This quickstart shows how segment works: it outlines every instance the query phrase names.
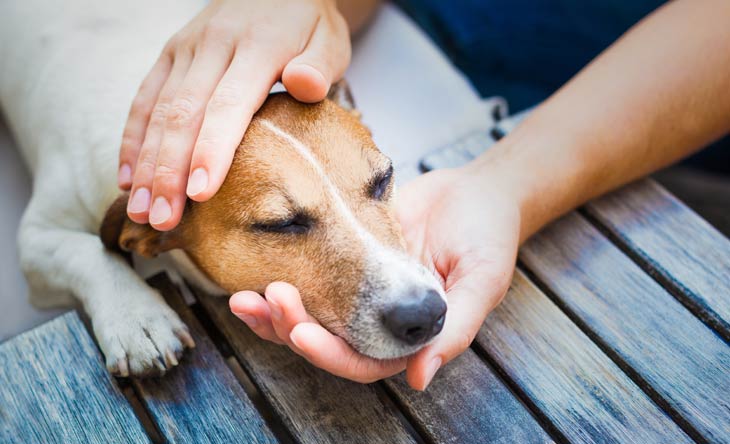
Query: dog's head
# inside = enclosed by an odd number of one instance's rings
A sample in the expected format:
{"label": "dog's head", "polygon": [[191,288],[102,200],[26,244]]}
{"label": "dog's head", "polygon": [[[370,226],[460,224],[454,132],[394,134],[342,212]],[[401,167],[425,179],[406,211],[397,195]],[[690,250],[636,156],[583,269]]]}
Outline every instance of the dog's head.
{"label": "dog's head", "polygon": [[175,230],[163,233],[130,221],[125,214],[126,196],[122,196],[109,210],[102,227],[102,237],[106,245],[150,257],[172,249],[182,249],[205,276],[228,292],[249,289],[261,292],[271,281],[286,281],[299,288],[306,309],[330,331],[342,337],[361,353],[378,358],[394,358],[414,353],[441,330],[446,309],[444,293],[437,279],[425,268],[407,255],[392,205],[394,189],[392,164],[389,159],[379,151],[352,108],[348,93],[339,84],[334,91],[339,100],[326,100],[317,104],[301,104],[285,94],[272,94],[253,119],[237,152],[225,182],[217,194],[206,203],[188,203],[181,223]]}

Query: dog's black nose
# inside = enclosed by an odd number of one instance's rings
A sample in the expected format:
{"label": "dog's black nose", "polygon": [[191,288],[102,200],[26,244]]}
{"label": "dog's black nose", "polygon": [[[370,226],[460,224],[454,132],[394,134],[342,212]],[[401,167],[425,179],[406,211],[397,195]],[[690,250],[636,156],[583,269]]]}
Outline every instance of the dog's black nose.
{"label": "dog's black nose", "polygon": [[384,312],[384,323],[387,329],[397,338],[410,345],[423,344],[441,331],[447,307],[442,297],[434,289],[427,290],[421,289],[412,293]]}

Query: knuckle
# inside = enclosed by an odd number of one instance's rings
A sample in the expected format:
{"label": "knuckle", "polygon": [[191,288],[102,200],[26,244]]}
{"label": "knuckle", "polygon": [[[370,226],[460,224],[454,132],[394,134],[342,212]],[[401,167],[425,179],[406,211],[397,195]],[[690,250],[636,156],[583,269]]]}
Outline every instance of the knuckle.
{"label": "knuckle", "polygon": [[207,23],[202,32],[202,41],[217,44],[230,44],[236,31],[236,25],[227,18],[214,17]]}
{"label": "knuckle", "polygon": [[159,123],[164,121],[168,112],[169,107],[169,103],[161,99],[161,100],[156,103],[151,112],[150,121],[154,123]]}
{"label": "knuckle", "polygon": [[176,184],[179,180],[179,171],[172,167],[168,165],[164,164],[158,164],[155,170],[154,183],[157,187],[159,185],[163,186],[172,185]]}
{"label": "knuckle", "polygon": [[137,137],[130,133],[130,130],[126,129],[125,130],[122,136],[121,145],[121,151],[123,156],[127,156],[127,153],[134,151],[138,148],[139,140]]}
{"label": "knuckle", "polygon": [[221,142],[213,136],[204,134],[201,133],[196,143],[195,147],[195,151],[196,155],[204,155],[209,152],[213,150]]}
{"label": "knuckle", "polygon": [[133,100],[130,107],[130,117],[137,118],[144,117],[146,111],[149,107],[150,100],[143,87],[141,87],[137,95]]}
{"label": "knuckle", "polygon": [[241,93],[239,88],[228,83],[221,83],[218,87],[215,93],[211,98],[208,106],[210,110],[215,111],[231,108],[237,106],[241,100]]}
{"label": "knuckle", "polygon": [[454,356],[459,355],[466,351],[470,346],[473,340],[473,336],[469,334],[465,333],[460,333],[455,342],[454,343]]}
{"label": "knuckle", "polygon": [[187,126],[193,122],[197,114],[197,107],[194,100],[190,98],[190,96],[184,95],[175,99],[172,104],[168,107],[165,120],[166,124],[174,128],[178,128]]}
{"label": "knuckle", "polygon": [[180,44],[182,40],[181,34],[177,33],[172,36],[167,42],[164,47],[162,52],[163,54],[172,55],[175,53],[176,49]]}

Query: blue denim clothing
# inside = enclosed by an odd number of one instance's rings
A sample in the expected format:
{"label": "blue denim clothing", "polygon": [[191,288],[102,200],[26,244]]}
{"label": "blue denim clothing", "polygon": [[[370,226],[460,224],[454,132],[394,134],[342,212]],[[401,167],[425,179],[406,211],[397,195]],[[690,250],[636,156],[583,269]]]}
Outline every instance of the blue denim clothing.
{"label": "blue denim clothing", "polygon": [[[484,97],[498,95],[507,99],[512,113],[540,103],[566,82],[591,60],[642,18],[663,4],[662,0],[408,0],[395,0],[397,4],[423,28]],[[710,170],[730,173],[730,138],[727,137],[686,162]]]}

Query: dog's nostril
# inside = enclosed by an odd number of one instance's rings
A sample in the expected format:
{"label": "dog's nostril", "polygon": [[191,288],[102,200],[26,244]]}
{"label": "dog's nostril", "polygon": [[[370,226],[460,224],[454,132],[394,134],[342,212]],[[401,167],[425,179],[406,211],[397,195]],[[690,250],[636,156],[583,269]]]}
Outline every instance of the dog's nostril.
{"label": "dog's nostril", "polygon": [[443,327],[446,309],[446,304],[439,294],[434,290],[421,290],[413,292],[390,308],[384,314],[384,323],[386,327],[394,336],[410,345],[420,344],[424,343],[440,332]]}

